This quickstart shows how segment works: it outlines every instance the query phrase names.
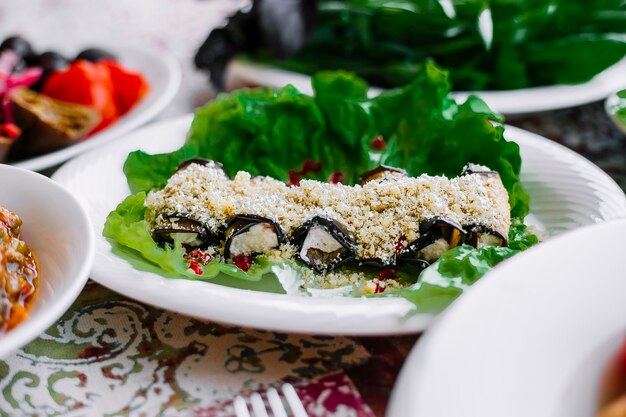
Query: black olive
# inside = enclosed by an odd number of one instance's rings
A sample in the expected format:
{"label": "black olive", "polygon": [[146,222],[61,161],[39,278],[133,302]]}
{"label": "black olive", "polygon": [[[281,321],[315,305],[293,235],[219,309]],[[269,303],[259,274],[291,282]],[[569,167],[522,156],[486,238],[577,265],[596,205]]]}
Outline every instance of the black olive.
{"label": "black olive", "polygon": [[0,45],[0,51],[9,50],[13,51],[22,58],[25,58],[33,54],[33,50],[31,45],[28,41],[23,38],[19,36],[12,36],[5,39]]}
{"label": "black olive", "polygon": [[59,53],[54,51],[48,51],[43,53],[38,56],[38,64],[46,74],[63,70],[69,65],[69,60],[65,57]]}
{"label": "black olive", "polygon": [[380,179],[384,178],[385,174],[392,175],[399,177],[405,177],[408,175],[406,171],[400,168],[391,167],[389,166],[381,165],[360,175],[359,180],[359,184],[362,185],[370,181],[380,180]]}
{"label": "black olive", "polygon": [[38,81],[33,85],[30,88],[35,91],[41,91],[42,88],[49,76],[55,72],[61,71],[67,68],[69,64],[69,60],[58,52],[52,51],[48,51],[41,54],[34,59],[32,61],[31,65],[41,67],[43,71],[42,75]]}
{"label": "black olive", "polygon": [[76,56],[75,60],[84,60],[92,62],[98,62],[104,60],[117,60],[117,57],[108,51],[96,48],[90,48],[82,51]]}

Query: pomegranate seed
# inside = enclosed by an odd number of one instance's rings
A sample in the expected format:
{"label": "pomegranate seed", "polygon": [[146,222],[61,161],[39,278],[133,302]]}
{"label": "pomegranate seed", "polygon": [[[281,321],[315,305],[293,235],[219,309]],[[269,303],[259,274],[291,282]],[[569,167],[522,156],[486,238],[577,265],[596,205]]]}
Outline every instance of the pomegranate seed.
{"label": "pomegranate seed", "polygon": [[379,294],[384,292],[387,286],[385,282],[377,279],[375,279],[371,281],[375,284],[374,293],[375,294]]}
{"label": "pomegranate seed", "polygon": [[16,125],[12,123],[4,123],[4,124],[0,126],[0,135],[7,137],[11,139],[16,139],[20,136],[22,132],[20,128]]}
{"label": "pomegranate seed", "polygon": [[202,267],[200,265],[197,261],[193,260],[190,262],[189,269],[190,269],[197,275],[202,275],[203,271]]}
{"label": "pomegranate seed", "polygon": [[300,181],[300,174],[297,172],[293,170],[290,170],[289,173],[289,180],[287,183],[288,186],[298,186]]}
{"label": "pomegranate seed", "polygon": [[395,280],[398,278],[398,274],[396,270],[394,269],[385,269],[378,274],[378,279],[382,280],[383,281],[391,279],[391,280]]}
{"label": "pomegranate seed", "polygon": [[344,175],[340,172],[336,172],[330,175],[329,182],[335,184],[344,182]]}
{"label": "pomegranate seed", "polygon": [[396,255],[399,255],[403,251],[406,246],[406,237],[403,235],[399,237],[395,244],[395,251]]}
{"label": "pomegranate seed", "polygon": [[207,265],[212,261],[213,257],[209,253],[202,251],[198,249],[194,249],[194,250],[189,251],[185,256],[188,260],[197,262],[204,265]]}
{"label": "pomegranate seed", "polygon": [[383,137],[382,136],[378,136],[372,140],[371,145],[372,148],[377,150],[381,150],[385,149],[386,145],[386,144]]}
{"label": "pomegranate seed", "polygon": [[310,160],[306,160],[304,163],[302,168],[300,172],[301,175],[305,175],[309,173],[317,173],[321,171],[323,166],[322,162],[318,162]]}
{"label": "pomegranate seed", "polygon": [[232,258],[233,264],[240,269],[245,272],[247,272],[250,268],[252,264],[253,260],[253,256],[249,256],[239,255],[241,256],[236,256]]}

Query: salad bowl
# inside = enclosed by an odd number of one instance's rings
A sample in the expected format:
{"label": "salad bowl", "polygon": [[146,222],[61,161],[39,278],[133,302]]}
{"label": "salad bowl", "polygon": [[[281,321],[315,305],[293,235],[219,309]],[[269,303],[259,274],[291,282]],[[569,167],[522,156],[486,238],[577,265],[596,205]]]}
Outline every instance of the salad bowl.
{"label": "salad bowl", "polygon": [[34,253],[39,265],[39,287],[25,320],[6,333],[0,336],[0,356],[4,356],[34,339],[60,318],[79,294],[87,280],[94,256],[94,235],[85,211],[73,195],[58,184],[44,176],[33,172],[5,165],[0,165],[0,205],[17,214],[23,221],[21,232],[22,238]]}
{"label": "salad bowl", "polygon": [[[116,46],[110,48],[116,55],[123,65],[142,74],[150,86],[148,94],[135,106],[113,124],[98,132],[70,146],[25,159],[9,162],[13,166],[31,170],[38,171],[53,167],[81,153],[112,141],[146,123],[158,115],[170,102],[178,90],[181,79],[181,71],[180,66],[174,57],[168,53],[155,54],[151,52],[125,47]],[[74,52],[81,48],[71,48]]]}

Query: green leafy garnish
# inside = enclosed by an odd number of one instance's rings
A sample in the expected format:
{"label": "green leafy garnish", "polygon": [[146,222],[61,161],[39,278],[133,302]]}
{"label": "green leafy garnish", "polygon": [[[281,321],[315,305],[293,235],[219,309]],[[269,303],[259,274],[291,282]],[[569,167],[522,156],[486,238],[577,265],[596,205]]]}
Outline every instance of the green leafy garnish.
{"label": "green leafy garnish", "polygon": [[466,244],[450,250],[420,275],[419,282],[406,289],[400,290],[399,294],[415,304],[418,312],[438,312],[448,305],[461,294],[463,290],[474,283],[492,269],[497,264],[539,242],[537,236],[527,233],[525,224],[516,224],[511,227],[509,235],[509,247],[484,247],[475,249]]}
{"label": "green leafy garnish", "polygon": [[145,192],[140,192],[126,198],[116,209],[108,215],[102,235],[125,247],[137,251],[146,260],[157,265],[165,272],[174,275],[194,279],[209,279],[214,278],[221,273],[244,280],[259,280],[263,274],[269,272],[269,265],[262,262],[255,262],[254,267],[246,273],[233,265],[217,262],[212,262],[203,268],[203,274],[198,275],[189,269],[189,263],[184,259],[185,251],[178,242],[173,248],[167,246],[163,247],[157,246],[150,234],[150,228],[144,217],[145,212],[144,201],[146,196]]}
{"label": "green leafy garnish", "polygon": [[[368,85],[361,79],[347,72],[323,72],[313,77],[314,97],[306,96],[290,86],[280,90],[266,89],[242,90],[222,95],[197,111],[184,146],[173,153],[152,155],[137,151],[130,154],[123,168],[133,194],[122,203],[107,217],[103,236],[140,254],[143,258],[170,274],[192,279],[217,279],[219,272],[243,280],[257,280],[276,266],[289,273],[289,264],[274,265],[261,257],[256,258],[252,269],[247,274],[233,265],[214,261],[205,267],[202,275],[195,275],[184,258],[182,247],[160,248],[151,238],[143,207],[146,193],[153,189],[162,188],[178,165],[189,158],[199,157],[220,161],[231,176],[240,170],[287,180],[290,170],[299,170],[307,160],[323,162],[322,170],[310,176],[324,181],[335,172],[342,172],[347,183],[356,183],[359,174],[384,163],[406,169],[411,176],[423,174],[457,176],[468,162],[485,165],[499,172],[509,194],[512,215],[519,225],[528,212],[529,197],[519,182],[521,163],[518,145],[503,138],[503,128],[490,122],[502,120],[476,96],[459,105],[449,97],[450,86],[446,73],[430,62],[412,83],[402,88],[388,91],[375,98],[367,98]],[[421,275],[405,280],[425,284],[417,288],[410,288],[401,293],[422,308],[461,292],[464,285],[469,285],[495,264],[532,243],[524,233],[518,236],[513,227],[510,248],[471,249],[465,246],[451,251]],[[433,269],[449,280],[458,274],[460,286],[429,282]],[[371,141],[380,136],[385,139],[385,149],[374,149]],[[460,261],[463,267],[453,268]]]}
{"label": "green leafy garnish", "polygon": [[624,128],[626,128],[626,90],[620,90],[616,95],[618,100],[611,106],[610,110],[615,116],[617,120],[621,123]]}
{"label": "green leafy garnish", "polygon": [[277,61],[263,51],[251,58],[312,75],[315,71],[341,68],[352,71],[380,87],[395,87],[409,83],[423,70],[424,62],[430,58],[451,71],[451,78],[457,90],[508,90],[544,85],[582,83],[626,56],[626,17],[623,0],[588,0],[583,2],[567,0],[490,0],[453,0],[449,1],[427,0],[382,1],[378,0],[319,0],[317,26],[306,47],[289,60]]}

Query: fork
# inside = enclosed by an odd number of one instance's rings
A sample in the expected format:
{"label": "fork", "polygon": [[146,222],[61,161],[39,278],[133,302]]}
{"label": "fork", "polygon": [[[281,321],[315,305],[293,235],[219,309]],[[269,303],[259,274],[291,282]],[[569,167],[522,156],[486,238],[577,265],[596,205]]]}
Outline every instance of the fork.
{"label": "fork", "polygon": [[[244,397],[238,396],[234,399],[233,404],[236,416],[237,417],[308,417],[303,405],[293,386],[289,384],[283,384],[281,388],[284,399],[281,399],[280,393],[274,388],[270,388],[266,391],[267,401],[269,405],[269,414],[264,400],[260,393],[254,392],[249,398],[250,408]],[[291,414],[288,413],[285,401],[291,410]]]}

